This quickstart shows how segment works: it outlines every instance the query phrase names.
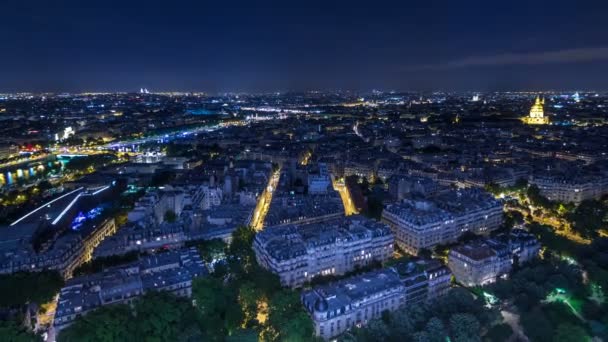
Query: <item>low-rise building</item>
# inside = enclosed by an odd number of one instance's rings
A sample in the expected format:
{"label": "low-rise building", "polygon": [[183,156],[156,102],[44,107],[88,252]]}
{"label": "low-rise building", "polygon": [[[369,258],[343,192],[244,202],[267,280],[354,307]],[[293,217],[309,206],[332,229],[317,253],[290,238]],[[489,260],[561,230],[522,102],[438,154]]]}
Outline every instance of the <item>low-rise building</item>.
{"label": "low-rise building", "polygon": [[370,320],[380,318],[383,311],[394,311],[402,306],[431,301],[449,292],[451,275],[449,269],[434,260],[422,260],[398,265],[393,268],[382,269],[347,278],[327,285],[317,286],[312,289],[302,293],[302,301],[306,309],[313,320],[315,335],[326,340],[334,338],[355,326],[359,327],[367,324]]}
{"label": "low-rise building", "polygon": [[54,319],[54,325],[55,329],[61,329],[69,325],[77,318],[101,306],[118,303],[130,303],[138,297],[150,291],[166,291],[179,296],[190,297],[193,278],[207,274],[207,270],[195,248],[179,250],[146,257],[136,262],[123,266],[107,269],[102,272],[70,279],[60,292]]}
{"label": "low-rise building", "polygon": [[570,175],[548,174],[535,175],[531,181],[534,184],[539,188],[541,194],[551,200],[566,203],[573,203],[578,204],[585,200],[598,199],[608,193],[608,177],[603,175]]}
{"label": "low-rise building", "polygon": [[308,194],[326,194],[331,184],[331,180],[329,172],[326,163],[318,163],[318,170],[315,172],[309,172],[307,177],[308,187]]}
{"label": "low-rise building", "polygon": [[458,282],[466,286],[475,286],[484,285],[495,282],[499,277],[505,277],[512,270],[514,262],[521,263],[525,263],[537,257],[541,246],[534,236],[527,232],[516,228],[510,235],[501,235],[493,239],[486,239],[455,247],[450,250],[448,258],[448,266]]}
{"label": "low-rise building", "polygon": [[275,193],[271,200],[268,211],[264,221],[264,226],[269,226],[293,224],[308,224],[321,222],[336,219],[344,216],[344,208],[343,203],[338,193],[332,189],[327,194],[319,195],[304,195],[289,193]]}
{"label": "low-rise building", "polygon": [[461,189],[463,190],[445,192],[422,200],[412,200],[406,199],[395,204],[387,205],[382,214],[382,221],[387,223],[394,232],[397,245],[406,252],[416,255],[422,249],[429,249],[437,245],[453,242],[463,233],[469,231],[482,234],[497,229],[502,223],[502,204],[490,195],[477,189]]}
{"label": "low-rise building", "polygon": [[94,226],[88,227],[82,231],[65,234],[55,240],[50,247],[42,251],[36,251],[32,244],[36,230],[36,225],[17,225],[5,228],[0,245],[0,273],[12,273],[23,271],[57,270],[63,277],[69,278],[77,267],[90,260],[94,249],[107,237],[111,236],[117,231],[114,218],[109,218]]}
{"label": "low-rise building", "polygon": [[320,224],[298,225],[289,225],[269,227],[255,235],[253,246],[259,264],[263,267],[278,275],[283,285],[293,287],[298,287],[318,276],[343,274],[358,267],[367,265],[374,261],[385,261],[393,254],[393,236],[388,227],[381,223],[359,216],[349,217]]}

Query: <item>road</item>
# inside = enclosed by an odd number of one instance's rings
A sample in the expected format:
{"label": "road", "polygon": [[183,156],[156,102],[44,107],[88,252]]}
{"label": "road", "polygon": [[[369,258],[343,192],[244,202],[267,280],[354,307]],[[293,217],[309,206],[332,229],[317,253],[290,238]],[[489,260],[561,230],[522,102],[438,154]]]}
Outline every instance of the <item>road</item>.
{"label": "road", "polygon": [[277,186],[280,177],[281,167],[273,173],[273,174],[270,178],[268,184],[265,189],[263,193],[260,197],[254,211],[252,222],[252,227],[257,231],[263,230],[264,224],[264,220],[269,208],[273,193]]}
{"label": "road", "polygon": [[332,183],[334,190],[338,191],[342,200],[346,216],[358,214],[358,212],[354,205],[349,192],[343,181],[337,180],[332,174]]}
{"label": "road", "polygon": [[43,160],[51,156],[51,154],[45,153],[43,154],[37,155],[33,157],[26,157],[15,160],[8,162],[2,163],[0,164],[0,168],[5,168],[18,166],[24,164],[31,163],[37,161]]}

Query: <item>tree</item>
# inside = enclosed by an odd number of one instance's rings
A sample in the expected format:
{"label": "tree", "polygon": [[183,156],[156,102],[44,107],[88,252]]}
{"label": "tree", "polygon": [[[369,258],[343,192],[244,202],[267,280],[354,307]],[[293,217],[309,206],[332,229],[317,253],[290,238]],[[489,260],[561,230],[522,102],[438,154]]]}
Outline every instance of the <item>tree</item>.
{"label": "tree", "polygon": [[532,204],[533,205],[537,207],[541,207],[547,209],[548,209],[552,208],[552,204],[550,200],[547,199],[547,198],[540,194],[540,190],[537,185],[533,185],[529,186],[526,193],[528,198]]}
{"label": "tree", "polygon": [[450,325],[451,334],[453,337],[453,341],[458,342],[463,342],[480,341],[480,324],[478,320],[473,315],[464,313],[459,313],[451,316],[449,321]]}
{"label": "tree", "polygon": [[50,301],[61,288],[65,282],[57,271],[42,271],[40,272],[21,272],[4,275],[0,275],[0,307],[8,307],[22,305],[29,303],[35,303],[42,304]]}
{"label": "tree", "polygon": [[210,263],[214,261],[220,260],[225,258],[226,253],[227,245],[223,240],[219,239],[213,239],[211,240],[205,240],[201,242],[196,244],[197,249],[201,257],[205,262]]}
{"label": "tree", "polygon": [[221,279],[209,277],[199,278],[194,279],[193,283],[192,296],[196,304],[204,330],[208,336],[220,337],[223,338],[226,334],[240,326],[244,318],[242,309],[238,302],[238,297],[237,290],[232,286],[225,286]]}
{"label": "tree", "polygon": [[129,306],[120,304],[103,307],[87,314],[75,320],[73,324],[61,330],[57,338],[57,342],[78,342],[82,341],[86,342],[103,341],[122,341],[137,340],[137,335],[132,324],[133,319],[131,310]]}
{"label": "tree", "polygon": [[412,336],[411,340],[414,342],[429,342],[431,341],[427,332],[423,330],[424,331],[421,331],[415,332]]}
{"label": "tree", "polygon": [[228,260],[231,272],[235,273],[236,276],[241,276],[245,273],[250,272],[257,264],[254,253],[251,246],[255,235],[255,231],[253,228],[246,226],[241,226],[234,231],[232,235],[232,241],[229,247],[229,256]]}
{"label": "tree", "polygon": [[245,317],[245,324],[247,325],[248,322],[256,319],[257,312],[258,308],[258,302],[261,297],[261,293],[257,291],[254,283],[250,282],[246,282],[241,285],[239,289],[238,301]]}
{"label": "tree", "polygon": [[409,314],[408,310],[403,309],[395,311],[391,315],[391,319],[389,325],[389,329],[392,336],[407,336],[413,332],[415,326],[415,322]]}
{"label": "tree", "polygon": [[81,265],[75,269],[73,273],[75,276],[95,273],[103,271],[106,268],[118,265],[129,263],[138,260],[139,256],[139,251],[133,251],[122,255],[116,255],[105,257],[96,258],[89,261]]}
{"label": "tree", "polygon": [[167,210],[164,215],[164,221],[171,223],[175,222],[177,220],[177,216],[175,212],[172,210]]}
{"label": "tree", "polygon": [[591,338],[584,329],[579,326],[567,323],[559,326],[557,329],[553,339],[554,342],[590,342]]}
{"label": "tree", "polygon": [[273,340],[290,341],[299,341],[312,339],[313,333],[313,326],[310,318],[303,308],[300,302],[299,294],[292,290],[282,290],[274,295],[271,299],[269,305],[269,314],[267,323],[268,329]]}
{"label": "tree", "polygon": [[257,342],[258,340],[258,335],[256,331],[251,329],[237,329],[232,335],[226,336],[225,342]]}
{"label": "tree", "polygon": [[76,319],[74,323],[61,331],[58,337],[58,342],[81,341],[117,341],[142,340],[142,336],[145,341],[175,341],[200,340],[203,336],[194,309],[187,299],[177,297],[165,292],[153,292],[147,294],[135,301],[133,308],[128,305],[123,304],[104,306]]}
{"label": "tree", "polygon": [[604,205],[601,201],[593,200],[585,200],[579,205],[569,217],[573,224],[572,225],[574,229],[582,235],[588,237],[592,237],[596,235],[598,230],[604,227],[608,226],[608,224],[605,220],[608,214],[608,207]]}
{"label": "tree", "polygon": [[389,335],[389,329],[387,325],[381,320],[375,319],[370,322],[367,327],[366,332],[366,336],[368,340],[373,341],[384,341],[388,339]]}
{"label": "tree", "polygon": [[505,342],[509,340],[513,333],[513,329],[508,324],[502,323],[500,324],[494,325],[491,329],[490,328],[484,337],[484,341],[489,342]]}
{"label": "tree", "polygon": [[80,172],[98,168],[106,165],[116,160],[118,158],[112,154],[100,154],[98,155],[93,155],[82,157],[75,157],[71,159],[66,163],[65,167],[67,170]]}
{"label": "tree", "polygon": [[502,191],[501,187],[497,184],[493,182],[489,182],[491,183],[486,183],[484,187],[486,191],[496,196],[500,194]]}
{"label": "tree", "polygon": [[39,336],[26,330],[25,328],[18,326],[12,322],[0,321],[0,336],[3,341],[10,342],[41,342],[43,339]]}
{"label": "tree", "polygon": [[523,190],[527,188],[528,186],[528,180],[525,178],[518,178],[513,186],[514,190]]}
{"label": "tree", "polygon": [[425,330],[427,334],[429,342],[445,342],[446,338],[446,333],[445,328],[443,322],[438,317],[433,317],[427,322]]}
{"label": "tree", "polygon": [[532,341],[545,341],[549,336],[553,336],[554,330],[552,325],[543,312],[539,308],[535,308],[530,312],[522,314],[520,321],[524,329],[524,332],[528,338]]}
{"label": "tree", "polygon": [[138,319],[135,320],[135,328],[138,336],[146,336],[147,341],[183,341],[201,339],[202,333],[195,317],[196,313],[188,299],[177,297],[165,292],[153,292],[146,295],[136,302],[135,307],[135,315]]}
{"label": "tree", "polygon": [[220,317],[223,312],[226,305],[226,300],[223,294],[223,284],[221,280],[209,277],[200,277],[193,280],[192,296],[196,303],[196,307],[201,311],[203,317],[207,317],[216,315]]}

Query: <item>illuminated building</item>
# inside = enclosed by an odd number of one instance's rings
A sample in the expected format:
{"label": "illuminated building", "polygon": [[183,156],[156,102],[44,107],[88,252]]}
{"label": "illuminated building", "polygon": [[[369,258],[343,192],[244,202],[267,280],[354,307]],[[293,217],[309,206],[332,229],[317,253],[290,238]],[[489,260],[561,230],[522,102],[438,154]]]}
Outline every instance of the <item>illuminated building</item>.
{"label": "illuminated building", "polygon": [[492,239],[486,239],[482,241],[474,241],[464,245],[460,245],[455,247],[450,250],[448,258],[448,266],[453,274],[457,282],[466,286],[473,286],[486,285],[494,282],[499,278],[505,278],[512,269],[515,263],[522,264],[530,261],[537,257],[540,250],[540,244],[536,238],[531,234],[523,230],[515,229],[509,234],[502,234]]}
{"label": "illuminated building", "polygon": [[531,179],[531,183],[537,185],[541,194],[551,200],[566,203],[573,203],[578,204],[585,200],[599,199],[608,192],[608,177],[601,174],[586,174],[582,172],[563,173],[554,172],[536,175]]}
{"label": "illuminated building", "polygon": [[256,235],[253,245],[257,261],[261,266],[278,275],[283,286],[298,287],[318,276],[339,275],[370,264],[374,261],[386,261],[393,254],[393,236],[388,226],[359,216],[351,217],[318,224],[302,225],[290,225],[267,227]]}
{"label": "illuminated building", "polygon": [[315,335],[325,340],[331,340],[354,327],[360,327],[368,324],[371,320],[381,318],[383,311],[394,311],[405,306],[431,301],[448,293],[450,286],[451,275],[450,270],[435,260],[421,260],[416,262],[402,263],[395,266],[365,273],[325,285],[317,286],[302,293],[302,302],[313,322]]}
{"label": "illuminated building", "polygon": [[206,275],[208,271],[195,248],[189,248],[145,257],[138,261],[126,265],[109,268],[101,272],[69,279],[60,292],[54,322],[55,329],[60,330],[72,324],[74,320],[102,306],[114,304],[130,304],[137,298],[146,293],[159,291],[168,292],[181,297],[190,297],[192,292],[192,280],[197,277]]}
{"label": "illuminated building", "polygon": [[530,125],[538,125],[549,124],[549,117],[544,116],[544,112],[543,108],[544,104],[544,98],[542,101],[538,96],[530,111],[529,116],[522,118],[523,122]]}
{"label": "illuminated building", "polygon": [[400,202],[386,206],[382,214],[382,221],[390,226],[395,236],[395,243],[404,251],[411,254],[417,255],[421,249],[430,249],[439,244],[444,244],[456,241],[458,237],[466,231],[470,231],[479,234],[485,234],[498,228],[502,223],[502,204],[487,193],[474,189],[465,189],[463,190],[446,192],[421,200],[404,199]]}

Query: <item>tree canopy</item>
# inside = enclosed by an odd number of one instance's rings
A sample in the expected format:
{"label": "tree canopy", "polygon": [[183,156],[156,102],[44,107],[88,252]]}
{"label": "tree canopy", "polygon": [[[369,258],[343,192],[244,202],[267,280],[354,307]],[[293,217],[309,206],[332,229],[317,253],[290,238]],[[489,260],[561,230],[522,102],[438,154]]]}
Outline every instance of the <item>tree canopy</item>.
{"label": "tree canopy", "polygon": [[57,340],[61,342],[78,341],[148,341],[152,342],[159,341],[191,341],[200,340],[203,334],[194,309],[189,300],[177,297],[167,293],[155,292],[147,294],[135,301],[133,307],[123,304],[105,306],[78,318],[73,324],[60,331]]}
{"label": "tree canopy", "polygon": [[0,336],[2,341],[9,342],[41,342],[42,338],[36,334],[32,333],[24,328],[17,325],[12,322],[0,321]]}
{"label": "tree canopy", "polygon": [[385,312],[382,319],[371,321],[366,327],[356,328],[338,340],[345,341],[401,341],[405,340],[412,341],[419,341],[444,342],[448,338],[453,341],[479,341],[482,328],[487,329],[501,317],[496,309],[485,308],[483,299],[476,298],[467,290],[463,288],[453,288],[449,294],[431,303],[422,303],[403,307],[393,312]]}
{"label": "tree canopy", "polygon": [[9,307],[21,305],[28,303],[35,303],[40,304],[48,302],[56,295],[63,285],[64,281],[60,274],[56,271],[43,271],[39,272],[21,272],[10,274],[0,275],[0,307]]}

